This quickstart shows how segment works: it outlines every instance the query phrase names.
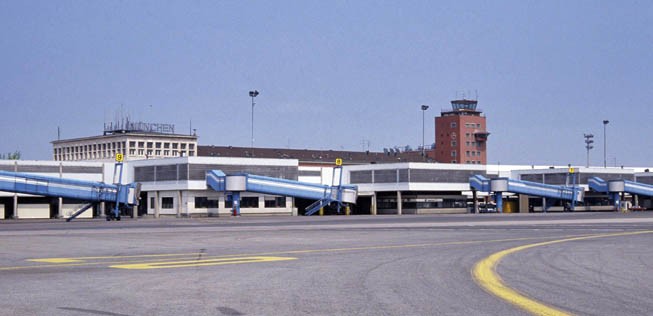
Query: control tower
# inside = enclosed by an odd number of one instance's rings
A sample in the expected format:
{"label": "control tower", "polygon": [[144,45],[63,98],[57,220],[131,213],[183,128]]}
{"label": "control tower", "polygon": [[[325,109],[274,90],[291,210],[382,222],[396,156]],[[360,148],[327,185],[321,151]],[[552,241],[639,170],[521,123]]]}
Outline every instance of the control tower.
{"label": "control tower", "polygon": [[477,108],[478,100],[459,99],[451,101],[451,109],[442,110],[440,116],[435,118],[435,141],[434,157],[437,162],[446,163],[473,164],[487,164],[487,156],[486,145],[489,134],[487,131],[486,119],[481,110]]}

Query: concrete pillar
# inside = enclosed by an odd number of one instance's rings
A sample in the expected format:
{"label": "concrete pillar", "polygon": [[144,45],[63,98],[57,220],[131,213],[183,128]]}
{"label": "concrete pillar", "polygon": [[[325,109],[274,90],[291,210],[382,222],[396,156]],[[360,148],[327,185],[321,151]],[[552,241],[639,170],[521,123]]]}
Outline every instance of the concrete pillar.
{"label": "concrete pillar", "polygon": [[397,191],[397,215],[402,215],[402,198],[401,191]]}
{"label": "concrete pillar", "polygon": [[104,202],[100,202],[99,210],[99,214],[98,214],[97,218],[103,218],[105,215],[106,203]]}
{"label": "concrete pillar", "polygon": [[154,208],[155,213],[154,216],[155,218],[159,218],[160,216],[159,195],[159,191],[155,191]]}
{"label": "concrete pillar", "polygon": [[181,217],[182,213],[182,191],[180,190],[177,195],[177,212],[176,216],[177,218]]}
{"label": "concrete pillar", "polygon": [[639,195],[635,194],[633,198],[633,206],[635,207],[639,207]]}
{"label": "concrete pillar", "polygon": [[14,212],[13,217],[15,219],[19,219],[18,212],[18,198],[17,194],[14,194],[13,199],[13,208]]}
{"label": "concrete pillar", "polygon": [[473,200],[473,206],[472,213],[478,214],[479,210],[478,209],[478,201],[477,190],[472,190]]}
{"label": "concrete pillar", "polygon": [[371,209],[370,211],[371,215],[377,215],[377,195],[375,191],[374,193],[371,200]]}
{"label": "concrete pillar", "polygon": [[59,219],[64,217],[63,210],[63,198],[59,197],[57,201],[57,217],[55,218],[59,218]]}
{"label": "concrete pillar", "polygon": [[520,194],[519,197],[519,212],[522,213],[528,213],[529,211],[529,197],[528,195]]}

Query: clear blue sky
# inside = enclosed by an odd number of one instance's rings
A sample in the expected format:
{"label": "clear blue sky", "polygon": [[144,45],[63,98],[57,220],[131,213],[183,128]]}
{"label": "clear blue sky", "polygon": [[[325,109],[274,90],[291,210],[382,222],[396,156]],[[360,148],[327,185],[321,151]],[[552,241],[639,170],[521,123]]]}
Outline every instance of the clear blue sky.
{"label": "clear blue sky", "polygon": [[62,139],[102,134],[103,122],[112,120],[122,107],[133,119],[175,124],[178,132],[188,132],[190,121],[200,137],[200,144],[250,146],[251,108],[248,90],[260,90],[255,111],[255,146],[266,147],[361,150],[365,139],[376,152],[390,146],[421,145],[421,104],[428,104],[427,143],[434,143],[434,118],[452,99],[478,91],[479,103],[489,120],[488,162],[506,164],[585,164],[583,133],[593,133],[597,144],[591,153],[592,165],[603,165],[603,119],[610,119],[607,131],[609,165],[653,166],[653,105],[653,1],[192,1],[57,1],[0,1],[0,152],[21,151],[24,159],[51,159],[51,144],[60,126]]}

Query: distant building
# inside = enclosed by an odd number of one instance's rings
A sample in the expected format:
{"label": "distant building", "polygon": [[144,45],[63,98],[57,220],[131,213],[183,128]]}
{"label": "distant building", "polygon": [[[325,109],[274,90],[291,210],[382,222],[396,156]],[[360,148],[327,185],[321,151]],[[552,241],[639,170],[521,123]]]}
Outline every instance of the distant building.
{"label": "distant building", "polygon": [[174,125],[170,124],[145,123],[141,122],[127,122],[105,124],[103,135],[70,139],[52,141],[53,147],[53,157],[55,161],[102,161],[113,160],[117,153],[123,154],[125,160],[131,160],[176,157],[197,156],[197,135],[187,135],[175,134]]}
{"label": "distant building", "polygon": [[306,149],[261,148],[226,146],[208,146],[200,145],[198,148],[198,156],[207,157],[261,158],[276,159],[298,159],[300,166],[334,166],[336,158],[341,158],[344,165],[374,164],[408,162],[424,162],[424,158],[419,151],[403,151],[392,149],[387,149],[383,152],[359,151],[320,150]]}
{"label": "distant building", "polygon": [[480,109],[477,109],[477,100],[471,100],[463,99],[451,101],[452,109],[441,112],[441,116],[435,118],[435,134],[436,146],[432,153],[435,160],[442,163],[473,164],[487,164],[487,148],[486,144],[489,133],[487,131],[486,118]]}

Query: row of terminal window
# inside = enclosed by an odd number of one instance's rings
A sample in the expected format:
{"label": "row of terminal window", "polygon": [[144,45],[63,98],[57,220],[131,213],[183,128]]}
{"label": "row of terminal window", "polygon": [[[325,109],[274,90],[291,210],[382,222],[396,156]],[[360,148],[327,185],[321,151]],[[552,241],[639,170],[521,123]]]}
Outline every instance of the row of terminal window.
{"label": "row of terminal window", "polygon": [[[195,208],[198,209],[218,208],[218,199],[210,199],[207,197],[195,197]],[[265,208],[286,208],[286,197],[265,197]],[[241,208],[259,208],[259,197],[241,197]],[[174,209],[174,197],[161,197],[161,209]],[[150,209],[155,209],[155,197],[150,197]],[[225,200],[225,208],[229,208],[233,207],[233,201]]]}
{"label": "row of terminal window", "polygon": [[94,159],[112,158],[118,153],[126,153],[128,151],[130,156],[165,156],[169,157],[186,156],[195,156],[195,144],[191,143],[150,142],[140,141],[142,142],[130,141],[127,148],[127,142],[114,142],[63,147],[54,149],[55,160],[71,160]]}
{"label": "row of terminal window", "polygon": [[[465,123],[465,127],[468,128],[481,128],[481,124],[479,123]],[[455,122],[451,122],[450,125],[451,128],[457,128],[457,123]]]}

